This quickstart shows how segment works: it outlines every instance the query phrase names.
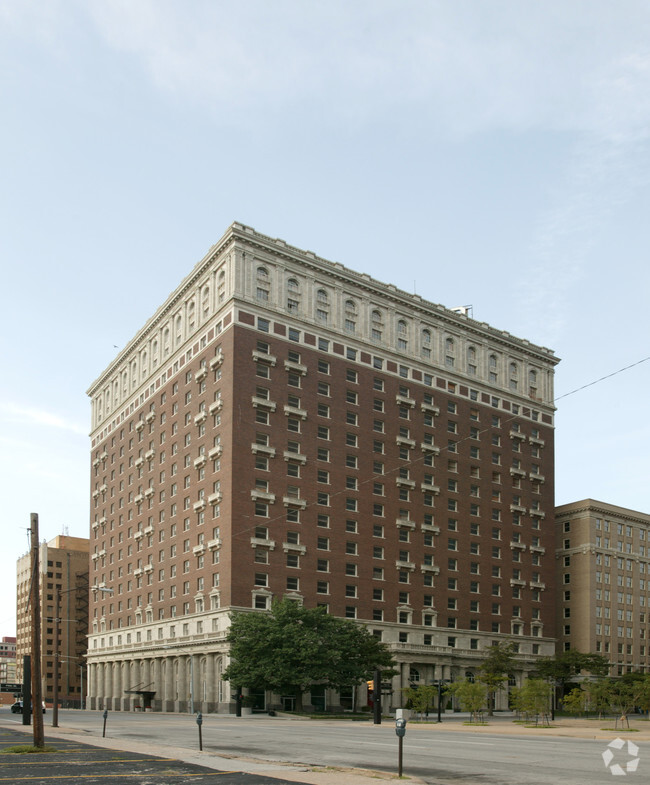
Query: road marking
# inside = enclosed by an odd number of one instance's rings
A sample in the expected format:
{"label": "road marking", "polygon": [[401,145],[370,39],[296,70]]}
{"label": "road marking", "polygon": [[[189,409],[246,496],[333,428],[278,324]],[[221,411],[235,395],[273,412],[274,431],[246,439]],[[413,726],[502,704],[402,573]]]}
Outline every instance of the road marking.
{"label": "road marking", "polygon": [[[354,741],[355,746],[359,745],[388,747],[393,748],[395,743],[389,743],[358,741]],[[492,743],[486,742],[473,742],[455,741],[450,743],[483,746],[496,746]],[[405,745],[409,749],[418,749],[433,750],[432,746],[425,747],[423,746],[409,744]]]}
{"label": "road marking", "polygon": [[[14,777],[10,778],[4,777],[0,777],[0,782],[4,781],[11,782],[37,780],[41,781],[46,780],[60,780],[64,779],[68,782],[72,782],[76,780],[108,778],[109,777],[122,779],[127,777],[131,778],[135,777],[142,778],[142,773],[124,774],[118,774],[113,773],[109,774],[97,774],[71,775],[54,775],[46,777]],[[223,771],[203,773],[195,773],[179,772],[179,776],[188,777],[215,777],[227,774],[243,774],[241,771],[234,770],[232,771]]]}
{"label": "road marking", "polygon": [[[129,759],[113,758],[108,759],[88,760],[84,760],[84,764],[99,764],[103,763],[110,764],[120,762],[138,763],[149,762],[164,762],[168,763],[173,762],[178,763],[180,759],[150,758]],[[8,758],[0,760],[0,769],[10,765],[14,766],[31,765],[51,765],[60,761],[58,760],[49,760],[45,761],[28,759],[23,761],[12,760]]]}

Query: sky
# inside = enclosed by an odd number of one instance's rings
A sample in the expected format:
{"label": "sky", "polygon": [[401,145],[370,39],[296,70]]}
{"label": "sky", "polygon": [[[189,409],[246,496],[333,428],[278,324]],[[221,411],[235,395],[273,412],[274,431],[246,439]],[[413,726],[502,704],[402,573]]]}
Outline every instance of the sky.
{"label": "sky", "polygon": [[2,274],[0,409],[0,635],[15,635],[15,561],[27,551],[30,512],[39,513],[41,540],[63,534],[89,536],[89,386],[234,220],[448,307],[472,305],[474,318],[554,350],[561,360],[556,373],[556,503],[590,497],[650,514],[649,320],[650,158],[650,5],[643,0],[276,0],[0,0],[0,267]]}

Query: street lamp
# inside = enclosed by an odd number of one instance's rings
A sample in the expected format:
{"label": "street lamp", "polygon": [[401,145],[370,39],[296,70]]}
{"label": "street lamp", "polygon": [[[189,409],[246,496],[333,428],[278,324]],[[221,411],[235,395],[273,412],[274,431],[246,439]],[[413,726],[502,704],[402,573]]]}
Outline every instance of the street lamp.
{"label": "street lamp", "polygon": [[[54,642],[54,657],[53,680],[53,702],[52,727],[58,727],[58,692],[59,670],[60,622],[60,611],[62,595],[77,591],[80,587],[76,586],[66,590],[62,590],[58,586],[56,592]],[[92,590],[110,594],[114,593],[113,589],[92,586]]]}

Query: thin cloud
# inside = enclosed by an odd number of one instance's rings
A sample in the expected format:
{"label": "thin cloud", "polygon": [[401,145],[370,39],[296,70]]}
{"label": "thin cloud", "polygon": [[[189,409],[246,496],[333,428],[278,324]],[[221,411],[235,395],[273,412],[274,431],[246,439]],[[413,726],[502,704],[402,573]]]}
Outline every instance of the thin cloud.
{"label": "thin cloud", "polygon": [[44,426],[86,436],[88,435],[88,429],[74,422],[65,419],[51,412],[45,410],[27,407],[22,406],[10,403],[0,403],[0,414],[6,422],[38,426]]}
{"label": "thin cloud", "polygon": [[161,92],[211,108],[214,117],[237,123],[264,108],[266,121],[290,107],[320,107],[322,123],[352,118],[361,123],[394,116],[397,108],[417,106],[422,122],[444,132],[468,134],[501,128],[524,130],[535,128],[619,133],[642,127],[650,120],[647,49],[650,14],[647,4],[628,0],[614,6],[603,0],[552,0],[539,4],[497,0],[487,4],[473,0],[376,0],[353,3],[332,0],[306,3],[290,0],[217,4],[197,1],[190,6],[167,0],[109,0],[86,7],[99,34],[113,50],[130,53]]}

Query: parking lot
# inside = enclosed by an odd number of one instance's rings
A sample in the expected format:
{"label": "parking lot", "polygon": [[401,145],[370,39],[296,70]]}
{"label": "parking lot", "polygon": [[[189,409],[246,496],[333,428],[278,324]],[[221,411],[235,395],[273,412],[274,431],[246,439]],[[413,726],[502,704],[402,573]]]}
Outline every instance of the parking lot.
{"label": "parking lot", "polygon": [[[149,755],[103,748],[54,737],[48,738],[46,729],[46,747],[52,747],[55,751],[36,754],[0,754],[0,783],[11,783],[28,782],[32,785],[52,785],[57,782],[66,785],[89,785],[96,782],[105,785],[121,785],[125,783],[143,785],[185,785],[190,782],[199,785],[276,785],[290,785],[288,781],[235,770],[229,771],[216,770],[185,762],[172,757]],[[31,734],[3,726],[0,730],[0,751],[16,745],[30,745],[33,740]]]}

